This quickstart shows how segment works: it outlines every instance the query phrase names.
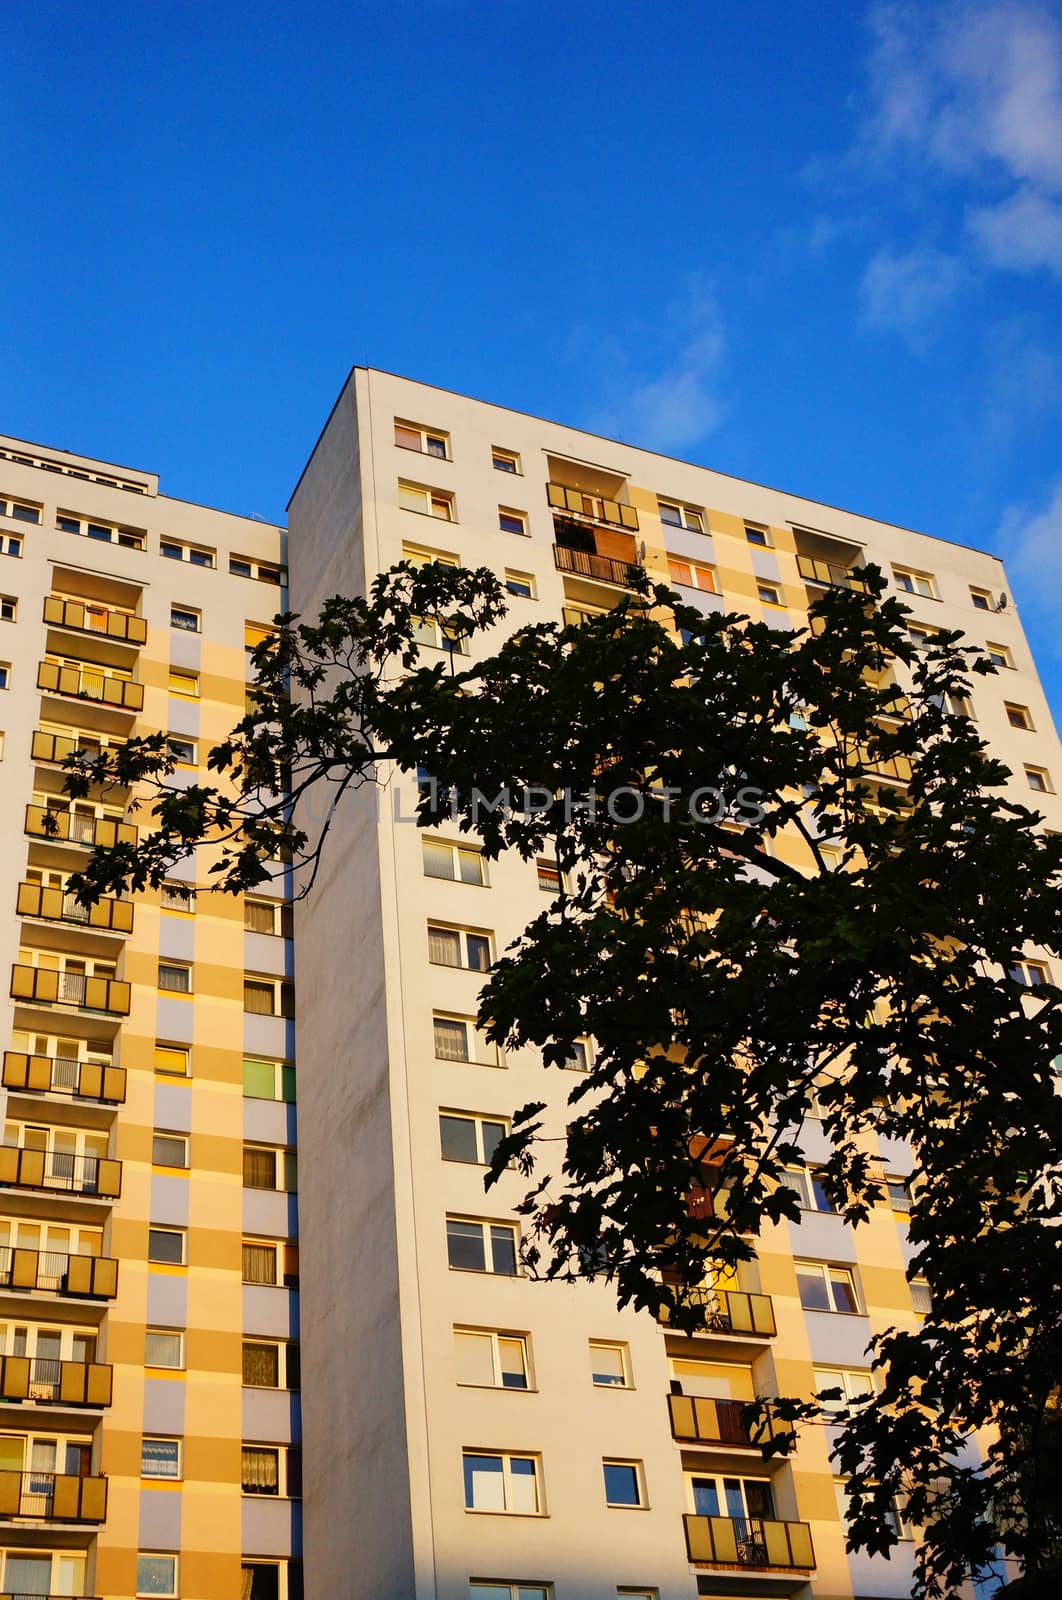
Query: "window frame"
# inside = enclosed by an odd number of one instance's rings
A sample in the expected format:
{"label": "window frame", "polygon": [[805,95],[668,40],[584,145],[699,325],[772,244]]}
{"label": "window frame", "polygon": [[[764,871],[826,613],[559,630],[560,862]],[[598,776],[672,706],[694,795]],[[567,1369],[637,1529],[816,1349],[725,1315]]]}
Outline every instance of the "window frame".
{"label": "window frame", "polygon": [[[794,1268],[797,1279],[798,1298],[804,1311],[832,1315],[865,1316],[864,1303],[856,1281],[855,1268],[850,1264],[794,1258]],[[802,1271],[809,1275],[816,1269],[826,1289],[827,1306],[807,1306],[803,1300],[800,1275]],[[838,1308],[831,1273],[846,1278],[853,1303],[852,1309]]]}
{"label": "window frame", "polygon": [[[499,504],[498,509],[498,531],[515,536],[524,537],[529,537],[529,521],[527,512],[518,508]],[[514,525],[506,527],[503,522],[507,518]]]}
{"label": "window frame", "polygon": [[[487,860],[482,850],[478,847],[423,833],[421,839],[423,876],[441,881],[458,883],[466,886],[489,887]],[[439,852],[449,851],[452,870],[449,874],[428,871],[428,857],[431,850]],[[467,877],[464,873],[465,864],[475,863],[475,868],[479,877]]]}
{"label": "window frame", "polygon": [[167,693],[175,697],[198,700],[200,696],[200,676],[199,672],[170,665],[167,670]]}
{"label": "window frame", "polygon": [[[659,518],[664,527],[671,527],[697,534],[704,535],[708,532],[704,509],[678,501],[673,501],[657,496]],[[672,518],[664,516],[665,511],[673,511],[676,515]],[[692,524],[688,519],[693,518]]]}
{"label": "window frame", "polygon": [[[534,1452],[487,1449],[480,1450],[468,1447],[462,1449],[462,1460],[464,1491],[464,1508],[467,1514],[486,1515],[541,1516],[545,1514],[541,1456]],[[501,1472],[503,1499],[506,1503],[499,1507],[477,1506],[469,1503],[470,1483],[466,1464],[472,1459],[497,1459],[502,1463]],[[513,1479],[511,1465],[515,1461],[530,1462],[534,1470],[527,1476],[533,1480],[535,1495],[535,1507],[533,1511],[517,1509],[509,1502],[516,1497],[510,1492]]]}
{"label": "window frame", "polygon": [[773,542],[770,535],[769,527],[752,522],[743,521],[743,530],[746,543],[756,548],[773,549]]}
{"label": "window frame", "polygon": [[[489,974],[494,962],[494,934],[492,930],[429,920],[428,924],[429,954],[429,964],[441,966],[454,971],[458,970]],[[459,952],[465,959],[456,963],[435,960],[431,953],[431,939],[433,932],[437,934],[454,934],[458,937]],[[468,961],[470,937],[484,942],[486,946],[487,962],[485,966],[473,965]]]}
{"label": "window frame", "polygon": [[514,569],[504,568],[504,584],[507,592],[516,598],[531,600],[538,600],[536,580],[534,574],[524,572]]}
{"label": "window frame", "polygon": [[[523,476],[520,453],[506,448],[491,445],[492,468],[506,473],[512,476]],[[499,465],[499,460],[509,464]]]}
{"label": "window frame", "polygon": [[[180,603],[170,601],[170,630],[192,634],[202,634],[202,614],[201,609]],[[177,613],[191,619],[193,626],[187,626],[183,623],[174,622],[174,618]]]}
{"label": "window frame", "polygon": [[[152,1164],[176,1171],[188,1171],[190,1167],[189,1157],[190,1137],[187,1133],[155,1128],[152,1132]],[[158,1141],[170,1141],[181,1146],[183,1160],[177,1161],[162,1160],[157,1147]]]}
{"label": "window frame", "polygon": [[[458,522],[455,492],[400,478],[398,482],[398,501],[399,509],[453,525]],[[423,497],[423,505],[408,504],[409,496]],[[445,512],[436,508],[445,506]]]}
{"label": "window frame", "polygon": [[0,593],[0,621],[16,622],[18,614],[18,597]]}
{"label": "window frame", "polygon": [[768,580],[757,579],[756,582],[758,599],[762,605],[775,609],[785,610],[786,608],[781,584]]}
{"label": "window frame", "polygon": [[893,565],[892,570],[895,587],[901,592],[922,599],[940,600],[934,575],[920,570]]}
{"label": "window frame", "polygon": [[[206,570],[217,570],[217,549],[181,539],[160,536],[159,554],[162,559],[171,559]],[[203,556],[207,559],[195,559]]]}
{"label": "window frame", "polygon": [[[456,1323],[453,1328],[456,1380],[456,1387],[495,1390],[511,1393],[536,1393],[532,1366],[530,1334]],[[457,1341],[462,1338],[483,1340],[489,1342],[493,1380],[490,1384],[474,1382],[460,1377],[460,1359],[457,1353]],[[524,1384],[507,1384],[503,1381],[505,1372],[500,1345],[504,1342],[519,1345],[522,1351]]]}
{"label": "window frame", "polygon": [[[587,1346],[590,1357],[592,1387],[609,1390],[633,1390],[635,1386],[633,1382],[629,1344],[625,1341],[594,1338],[588,1338]],[[599,1376],[593,1369],[594,1355],[595,1350],[608,1350],[618,1353],[620,1359],[621,1375],[619,1380],[615,1381],[603,1375]]]}
{"label": "window frame", "polygon": [[[245,1015],[267,1016],[291,1021],[294,1017],[294,985],[290,978],[245,970],[243,977],[243,1009]],[[246,1003],[251,988],[271,991],[273,998],[272,1009],[264,1011],[248,1007]]]}
{"label": "window frame", "polygon": [[[185,1344],[185,1330],[166,1328],[148,1325],[145,1329],[145,1355],[144,1364],[145,1368],[163,1371],[186,1371]],[[152,1337],[177,1340],[178,1361],[171,1363],[148,1360],[149,1341]]]}
{"label": "window frame", "polygon": [[[498,1141],[508,1136],[511,1126],[509,1118],[500,1114],[484,1113],[440,1107],[438,1112],[441,1158],[446,1163],[485,1167],[490,1165],[493,1151],[488,1156],[487,1128],[499,1127]],[[474,1129],[475,1159],[469,1160],[462,1156],[447,1154],[443,1126],[444,1119],[454,1122],[470,1123]]]}
{"label": "window frame", "polygon": [[[695,592],[719,594],[720,590],[715,567],[708,563],[692,558],[674,555],[668,551],[667,556],[669,580],[678,587],[687,588]],[[676,574],[676,568],[683,568],[689,573],[689,581]],[[707,584],[696,580],[701,576],[707,576]]]}
{"label": "window frame", "polygon": [[[154,1600],[173,1600],[180,1594],[179,1581],[180,1559],[178,1553],[168,1552],[142,1551],[138,1549],[136,1557],[137,1564],[135,1593],[137,1597],[154,1597]],[[167,1589],[153,1587],[141,1588],[141,1564],[146,1561],[171,1563],[172,1571],[172,1585]]]}
{"label": "window frame", "polygon": [[[187,997],[194,994],[194,963],[160,956],[157,965],[157,979],[156,986],[159,992],[180,997]],[[162,974],[164,969],[173,973],[182,972],[187,976],[187,988],[181,988],[162,984]]]}
{"label": "window frame", "polygon": [[[497,1068],[505,1068],[504,1053],[499,1045],[488,1042],[483,1036],[483,1031],[476,1024],[475,1018],[471,1015],[437,1011],[433,1010],[432,1016],[433,1032],[433,1051],[436,1060]],[[471,1049],[472,1053],[461,1056],[444,1055],[438,1050],[439,1037],[434,1028],[437,1022],[458,1024],[464,1026],[466,1037],[466,1047]],[[493,1059],[475,1053],[477,1046],[485,1052],[493,1052]]]}
{"label": "window frame", "polygon": [[990,659],[998,668],[1008,670],[1015,670],[1012,653],[1009,647],[986,640],[984,648]]}
{"label": "window frame", "polygon": [[[606,1509],[624,1510],[649,1510],[649,1505],[645,1480],[644,1463],[641,1459],[623,1458],[611,1456],[602,1457],[603,1484]],[[610,1468],[627,1470],[631,1472],[637,1499],[633,1501],[609,1499],[608,1472]]]}
{"label": "window frame", "polygon": [[[474,1273],[478,1276],[497,1276],[511,1280],[522,1276],[519,1251],[520,1245],[520,1225],[503,1218],[486,1218],[448,1212],[444,1215],[448,1269],[454,1271]],[[455,1238],[451,1234],[451,1225],[478,1229],[482,1251],[483,1266],[455,1264],[450,1247]],[[511,1245],[514,1265],[512,1271],[498,1271],[493,1264],[496,1259],[494,1252],[495,1240],[492,1233],[495,1229],[508,1235]],[[462,1242],[470,1243],[467,1234]]]}
{"label": "window frame", "polygon": [[1026,779],[1027,785],[1031,792],[1038,794],[1054,794],[1054,787],[1050,773],[1047,768],[1032,763],[1023,763],[1023,769]]}
{"label": "window frame", "polygon": [[[177,1044],[156,1040],[153,1049],[153,1070],[155,1074],[166,1078],[185,1079],[191,1078],[191,1047],[187,1045]],[[184,1071],[177,1072],[159,1065],[160,1052],[174,1057],[181,1054],[184,1060]]]}
{"label": "window frame", "polygon": [[5,494],[0,497],[0,516],[12,521],[19,521],[41,527],[43,516],[43,505],[27,501],[20,497],[13,497]]}
{"label": "window frame", "polygon": [[[393,423],[393,444],[397,448],[424,455],[432,459],[453,461],[451,438],[449,431],[409,421],[395,416]],[[418,433],[420,442],[416,445],[398,440],[397,435],[400,429],[410,434]],[[443,445],[442,451],[428,449],[428,442],[434,439]]]}
{"label": "window frame", "polygon": [[[196,909],[196,886],[183,880],[175,879],[166,879],[160,886],[160,911],[182,915],[193,915]],[[167,897],[168,893],[176,901],[182,903],[170,903]],[[183,897],[177,890],[185,890]]]}
{"label": "window frame", "polygon": [[1020,731],[1036,731],[1029,707],[1016,702],[1010,702],[1004,701],[1004,712],[1009,726]]}
{"label": "window frame", "polygon": [[282,588],[288,586],[288,569],[280,563],[230,552],[228,559],[228,574],[252,581],[266,582],[275,587]]}
{"label": "window frame", "polygon": [[[183,1440],[179,1437],[150,1434],[143,1434],[141,1440],[140,1478],[151,1481],[178,1482],[183,1480]],[[154,1472],[146,1470],[144,1455],[144,1449],[147,1444],[174,1446],[174,1472]]]}

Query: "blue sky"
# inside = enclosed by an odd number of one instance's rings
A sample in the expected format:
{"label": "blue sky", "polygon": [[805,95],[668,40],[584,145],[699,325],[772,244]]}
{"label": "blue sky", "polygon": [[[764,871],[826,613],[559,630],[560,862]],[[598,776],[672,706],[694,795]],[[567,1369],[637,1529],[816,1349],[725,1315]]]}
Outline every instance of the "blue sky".
{"label": "blue sky", "polygon": [[446,0],[281,4],[6,0],[3,32],[2,295],[5,432],[159,471],[167,492],[276,520],[349,366],[363,362],[620,437],[1003,554],[1056,707],[1062,705],[1062,429],[1062,11],[1059,4],[724,4],[667,0]]}

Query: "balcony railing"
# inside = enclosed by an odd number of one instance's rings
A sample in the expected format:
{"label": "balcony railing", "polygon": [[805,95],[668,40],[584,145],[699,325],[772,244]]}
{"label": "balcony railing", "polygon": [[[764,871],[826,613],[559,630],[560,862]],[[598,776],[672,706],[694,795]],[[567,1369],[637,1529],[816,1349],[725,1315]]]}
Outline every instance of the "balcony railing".
{"label": "balcony railing", "polygon": [[806,582],[816,586],[828,588],[834,587],[851,589],[860,592],[867,592],[866,580],[860,575],[859,569],[845,566],[809,556],[797,554],[798,571]]}
{"label": "balcony railing", "polygon": [[15,1246],[1,1246],[0,1251],[0,1289],[49,1293],[93,1299],[112,1299],[116,1297],[118,1264],[113,1258],[61,1252],[43,1251]]}
{"label": "balcony railing", "polygon": [[0,1470],[0,1519],[27,1518],[69,1522],[102,1522],[106,1516],[107,1480],[102,1477]]}
{"label": "balcony railing", "polygon": [[[765,1294],[716,1290],[706,1287],[687,1289],[682,1297],[686,1303],[702,1309],[704,1318],[703,1326],[692,1330],[694,1334],[772,1337],[777,1333],[771,1298]],[[670,1320],[668,1307],[662,1307],[658,1319],[666,1324]]]}
{"label": "balcony railing", "polygon": [[560,571],[608,583],[621,587],[630,587],[631,573],[639,564],[635,562],[628,562],[560,545],[554,545],[555,566]]}
{"label": "balcony railing", "polygon": [[810,1570],[816,1566],[809,1524],[768,1519],[686,1515],[684,1519],[686,1541],[689,1560],[696,1564],[737,1568]]}
{"label": "balcony railing", "polygon": [[115,979],[17,964],[12,969],[11,995],[15,999],[42,1005],[66,1005],[122,1016],[130,1014],[131,991],[129,983]]}
{"label": "balcony railing", "polygon": [[19,885],[16,908],[19,915],[62,922],[115,933],[130,933],[133,925],[133,905],[131,901],[105,896],[91,906],[82,905],[75,896],[60,888],[24,881]]}
{"label": "balcony railing", "polygon": [[887,758],[875,758],[871,756],[867,747],[862,746],[848,754],[847,765],[853,768],[860,768],[864,774],[870,777],[884,778],[899,783],[909,783],[913,774],[912,764],[906,756]]}
{"label": "balcony railing", "polygon": [[18,1356],[0,1356],[0,1401],[34,1401],[79,1406],[110,1406],[112,1399],[112,1367],[107,1364]]}
{"label": "balcony railing", "polygon": [[52,594],[45,597],[43,616],[45,623],[76,631],[100,635],[122,642],[138,646],[145,643],[147,635],[147,624],[144,619],[118,610],[98,606]]}
{"label": "balcony railing", "polygon": [[125,743],[122,739],[106,738],[85,732],[61,734],[37,728],[32,734],[31,745],[31,757],[36,762],[47,762],[62,764],[67,757],[77,752],[90,756],[105,752],[112,754]]}
{"label": "balcony railing", "polygon": [[70,696],[133,712],[142,711],[144,699],[143,685],[110,674],[99,668],[70,666],[44,660],[39,664],[37,687],[45,692]]}
{"label": "balcony railing", "polygon": [[2,1145],[0,1149],[0,1186],[5,1186],[112,1199],[119,1197],[121,1188],[121,1162],[115,1159],[57,1151]]}
{"label": "balcony railing", "polygon": [[564,485],[551,482],[547,485],[548,503],[554,509],[630,531],[637,531],[639,526],[637,509],[630,505],[577,490]]}
{"label": "balcony railing", "polygon": [[744,1402],[738,1401],[676,1395],[668,1396],[672,1436],[676,1441],[731,1445],[736,1447],[755,1448],[757,1442],[753,1440],[742,1421]]}
{"label": "balcony railing", "polygon": [[123,1103],[126,1095],[126,1069],[103,1061],[6,1051],[3,1056],[2,1081],[4,1087],[18,1092],[53,1093],[109,1103]]}
{"label": "balcony railing", "polygon": [[[95,847],[111,848],[117,844],[136,845],[138,838],[137,827],[118,818],[107,816],[97,816],[65,810],[54,810],[31,803],[26,809],[25,832],[32,836]],[[47,823],[49,817],[54,823],[54,828]]]}

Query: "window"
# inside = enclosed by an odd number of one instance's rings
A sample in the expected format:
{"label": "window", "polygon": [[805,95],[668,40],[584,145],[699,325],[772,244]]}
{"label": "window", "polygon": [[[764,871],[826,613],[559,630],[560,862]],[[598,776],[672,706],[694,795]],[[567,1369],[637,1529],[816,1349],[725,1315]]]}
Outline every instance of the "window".
{"label": "window", "polygon": [[168,690],[170,694],[191,698],[198,698],[200,690],[199,674],[180,669],[170,668],[168,674]]}
{"label": "window", "polygon": [[504,532],[526,536],[528,535],[527,515],[524,511],[499,505],[498,512],[499,529]]}
{"label": "window", "polygon": [[277,1446],[244,1445],[242,1449],[242,1493],[249,1495],[261,1495],[280,1496],[282,1492],[289,1496],[292,1492],[291,1474],[285,1459],[292,1453]]}
{"label": "window", "polygon": [[813,1377],[816,1396],[827,1412],[838,1412],[848,1406],[873,1397],[875,1392],[872,1377],[869,1371],[849,1369],[813,1368]]}
{"label": "window", "polygon": [[454,495],[451,493],[400,480],[398,487],[399,504],[401,508],[451,522],[456,522]]}
{"label": "window", "polygon": [[425,428],[418,424],[403,422],[396,418],[394,424],[394,442],[397,447],[416,451],[441,459],[450,459],[449,435],[442,431]]}
{"label": "window", "polygon": [[181,1266],[185,1265],[185,1235],[183,1231],[171,1229],[149,1228],[149,1241],[148,1258],[151,1263]]}
{"label": "window", "polygon": [[437,1058],[450,1061],[471,1062],[496,1067],[502,1064],[498,1046],[489,1042],[472,1017],[433,1013],[434,1052]]}
{"label": "window", "polygon": [[168,880],[161,885],[160,896],[160,905],[163,910],[190,913],[194,912],[196,905],[196,892],[195,887],[177,880]]}
{"label": "window", "polygon": [[485,931],[457,928],[450,928],[428,924],[429,962],[436,964],[482,972],[489,971],[491,964],[491,934]]}
{"label": "window", "polygon": [[55,524],[60,531],[79,535],[98,542],[106,542],[125,548],[144,550],[146,542],[145,531],[83,518],[79,516],[60,511]]}
{"label": "window", "polygon": [[170,613],[170,627],[177,630],[197,633],[201,631],[201,614],[198,609],[176,604],[171,604]]}
{"label": "window", "polygon": [[474,1220],[448,1216],[446,1220],[448,1262],[451,1269],[490,1273],[496,1275],[515,1276],[517,1272],[517,1230],[515,1224]]}
{"label": "window", "polygon": [[975,609],[989,611],[993,610],[993,601],[990,593],[970,586],[971,601]]}
{"label": "window", "polygon": [[0,689],[8,689],[10,684],[10,679],[11,669],[9,663],[0,662]]}
{"label": "window", "polygon": [[177,1595],[177,1557],[173,1555],[153,1555],[137,1554],[136,1590],[137,1596],[159,1596],[172,1597]]}
{"label": "window", "polygon": [[298,1248],[296,1244],[257,1240],[244,1240],[242,1244],[242,1277],[244,1283],[263,1286],[297,1287],[299,1274],[298,1265]]}
{"label": "window", "polygon": [[1030,712],[1027,707],[1013,703],[1006,703],[1004,707],[1009,724],[1013,727],[1020,729],[1032,731],[1033,725]]}
{"label": "window", "polygon": [[249,1014],[289,1017],[294,1017],[294,995],[293,986],[290,982],[275,978],[247,976],[244,981],[244,1011]]}
{"label": "window", "polygon": [[39,525],[41,521],[41,507],[8,498],[0,498],[0,515],[25,522]]}
{"label": "window", "polygon": [[190,1053],[187,1047],[157,1044],[154,1053],[154,1069],[156,1073],[178,1077],[188,1077],[190,1070],[189,1061]]}
{"label": "window", "polygon": [[910,1211],[912,1198],[910,1180],[904,1177],[892,1175],[886,1175],[884,1180],[887,1200],[893,1210],[905,1213]]}
{"label": "window", "polygon": [[[890,1511],[886,1513],[886,1522],[893,1533],[900,1539],[911,1539],[915,1536],[904,1519],[905,1502],[902,1497],[895,1497]],[[843,1526],[847,1528],[851,1515],[847,1480],[835,1479],[834,1486],[838,1517]]]}
{"label": "window", "polygon": [[1013,660],[1009,648],[1005,646],[988,642],[985,647],[990,660],[999,668],[1005,668],[1013,670]]}
{"label": "window", "polygon": [[589,1347],[591,1363],[592,1381],[595,1386],[626,1388],[631,1388],[628,1347],[624,1343],[590,1340]]}
{"label": "window", "polygon": [[562,885],[561,873],[557,864],[549,860],[539,859],[536,863],[537,882],[539,890],[552,894],[560,893]]}
{"label": "window", "polygon": [[770,543],[767,528],[746,524],[744,530],[746,539],[749,544],[760,547],[769,547]]}
{"label": "window", "polygon": [[244,902],[244,923],[245,931],[256,933],[290,938],[293,932],[291,907],[283,902],[270,900],[259,900],[248,897]]}
{"label": "window", "polygon": [[801,1305],[806,1309],[839,1313],[856,1313],[859,1309],[852,1272],[847,1267],[838,1267],[819,1262],[799,1262],[795,1263]]}
{"label": "window", "polygon": [[936,599],[937,597],[933,578],[928,574],[893,567],[893,574],[897,587],[904,592],[918,595],[922,597]]}
{"label": "window", "polygon": [[692,532],[703,534],[705,530],[703,512],[690,507],[658,500],[660,518],[664,525],[682,528]]}
{"label": "window", "polygon": [[779,607],[782,605],[781,590],[775,585],[758,581],[757,586],[758,596],[762,604]]}
{"label": "window", "polygon": [[17,616],[17,608],[18,602],[16,597],[5,595],[0,595],[0,621],[15,621]]}
{"label": "window", "polygon": [[489,1165],[499,1143],[508,1133],[508,1124],[504,1119],[485,1117],[470,1113],[440,1111],[439,1120],[441,1151],[443,1160],[483,1165]]}
{"label": "window", "polygon": [[499,447],[492,447],[492,466],[497,470],[517,475],[521,474],[520,458],[519,454]]}
{"label": "window", "polygon": [[539,1490],[539,1464],[536,1457],[507,1454],[482,1454],[466,1451],[463,1455],[465,1506],[468,1511],[520,1514],[538,1514],[541,1510]]}
{"label": "window", "polygon": [[704,564],[668,556],[669,574],[673,582],[681,587],[693,588],[712,593],[719,593],[714,569]]}
{"label": "window", "polygon": [[907,621],[906,630],[911,641],[917,648],[928,648],[936,643],[939,636],[939,631],[931,626],[911,621]]}
{"label": "window", "polygon": [[1045,963],[1037,961],[1021,959],[1017,961],[1008,970],[1008,974],[1012,981],[1030,989],[1038,988],[1049,982],[1049,972]]}
{"label": "window", "polygon": [[932,1309],[932,1297],[928,1282],[922,1278],[916,1278],[909,1281],[913,1310],[920,1315],[928,1315]]}
{"label": "window", "polygon": [[522,598],[532,599],[536,598],[536,587],[533,575],[505,568],[505,588],[512,595]]}
{"label": "window", "polygon": [[193,766],[197,765],[197,746],[194,740],[170,734],[167,738],[167,748],[169,756],[176,764],[181,765]]}
{"label": "window", "polygon": [[835,1208],[827,1192],[817,1169],[795,1167],[786,1169],[782,1177],[782,1182],[798,1196],[802,1209],[830,1213],[834,1212]]}
{"label": "window", "polygon": [[525,1335],[478,1329],[454,1327],[454,1336],[457,1382],[461,1386],[490,1387],[527,1391],[529,1387],[529,1369],[527,1339]]}
{"label": "window", "polygon": [[269,583],[278,586],[287,584],[287,574],[285,569],[277,564],[230,554],[228,566],[230,574]]}
{"label": "window", "polygon": [[468,653],[468,642],[466,637],[434,618],[422,618],[416,620],[412,635],[415,642],[423,647],[443,650],[452,655]]}
{"label": "window", "polygon": [[190,964],[160,961],[158,965],[158,989],[180,994],[188,994],[192,992],[192,970]]}
{"label": "window", "polygon": [[21,557],[23,541],[20,535],[0,533],[0,554],[17,558]]}
{"label": "window", "polygon": [[606,1505],[611,1507],[642,1508],[645,1503],[642,1481],[641,1463],[634,1461],[611,1461],[606,1459],[602,1462]]}
{"label": "window", "polygon": [[145,1359],[145,1366],[172,1369],[183,1369],[183,1333],[155,1330],[148,1328],[146,1332]]}
{"label": "window", "polygon": [[296,1391],[300,1388],[299,1346],[296,1342],[278,1343],[254,1340],[245,1340],[242,1347],[242,1382],[245,1387],[280,1388]]}
{"label": "window", "polygon": [[435,549],[402,542],[402,559],[416,566],[426,566],[434,564],[450,567],[455,567],[459,565],[459,558],[455,555]]}
{"label": "window", "polygon": [[1043,768],[1029,765],[1025,765],[1024,770],[1029,788],[1035,792],[1042,793],[1052,793],[1052,786],[1048,772]]}
{"label": "window", "polygon": [[213,569],[216,565],[216,550],[209,548],[165,538],[160,541],[160,553],[164,558],[187,562],[196,566]]}
{"label": "window", "polygon": [[593,1048],[589,1038],[581,1038],[573,1041],[569,1052],[561,1064],[564,1069],[587,1073],[593,1063]]}
{"label": "window", "polygon": [[295,1152],[262,1146],[245,1145],[243,1152],[243,1188],[288,1192],[292,1193],[297,1191],[297,1166]]}
{"label": "window", "polygon": [[153,1135],[152,1146],[152,1163],[176,1169],[187,1169],[189,1164],[188,1159],[188,1139],[187,1135],[156,1131]]}
{"label": "window", "polygon": [[529,1584],[503,1581],[499,1582],[472,1580],[469,1585],[469,1600],[551,1600],[553,1590],[551,1585]]}
{"label": "window", "polygon": [[243,1062],[243,1093],[246,1098],[294,1103],[295,1099],[295,1068],[291,1063],[247,1056]]}
{"label": "window", "polygon": [[486,882],[485,858],[480,850],[425,837],[422,841],[423,871],[426,876],[457,881],[468,884],[483,886]]}
{"label": "window", "polygon": [[140,1476],[176,1480],[181,1478],[180,1443],[175,1439],[167,1439],[144,1436],[142,1442]]}

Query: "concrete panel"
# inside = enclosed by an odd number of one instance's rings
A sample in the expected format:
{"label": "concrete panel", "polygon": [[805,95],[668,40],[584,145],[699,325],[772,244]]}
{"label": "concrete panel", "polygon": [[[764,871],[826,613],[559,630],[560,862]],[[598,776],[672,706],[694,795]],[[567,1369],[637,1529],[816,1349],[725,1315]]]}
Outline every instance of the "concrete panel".
{"label": "concrete panel", "polygon": [[723,595],[683,587],[678,590],[684,603],[706,615],[724,611],[727,607],[727,603]]}
{"label": "concrete panel", "polygon": [[195,701],[180,697],[170,697],[168,701],[168,732],[198,738],[200,731],[200,721],[199,706]]}
{"label": "concrete panel", "polygon": [[243,1331],[249,1336],[253,1334],[278,1338],[297,1338],[299,1334],[299,1298],[298,1293],[281,1288],[257,1285],[243,1285]]}
{"label": "concrete panel", "polygon": [[194,1010],[192,1002],[188,1000],[179,1000],[168,996],[160,995],[157,1000],[156,1017],[156,1038],[178,1044],[193,1044]]}
{"label": "concrete panel", "polygon": [[803,1210],[799,1224],[789,1223],[791,1244],[794,1255],[800,1258],[850,1263],[858,1261],[854,1232],[840,1216]]}
{"label": "concrete panel", "polygon": [[178,1435],[184,1433],[185,1383],[147,1377],[144,1383],[144,1400],[143,1427],[145,1432]]}
{"label": "concrete panel", "polygon": [[246,1098],[244,1102],[244,1136],[247,1141],[292,1146],[296,1143],[296,1107],[291,1103],[269,1101]]}
{"label": "concrete panel", "polygon": [[195,942],[195,922],[193,917],[186,914],[167,915],[164,911],[160,917],[159,930],[159,956],[188,961],[194,960]]}
{"label": "concrete panel", "polygon": [[187,1328],[187,1313],[188,1291],[186,1278],[165,1274],[149,1272],[147,1299],[147,1321],[149,1325],[178,1328]]}
{"label": "concrete panel", "polygon": [[202,652],[202,635],[179,629],[172,629],[170,633],[169,656],[171,664],[176,667],[196,670],[200,669]]}
{"label": "concrete panel", "polygon": [[293,1060],[295,1055],[293,1020],[278,1017],[245,1014],[244,1023],[244,1049],[246,1053],[283,1060]]}
{"label": "concrete panel", "polygon": [[913,1155],[906,1140],[880,1137],[879,1143],[884,1169],[890,1173],[906,1176],[914,1170]]}
{"label": "concrete panel", "polygon": [[761,620],[775,630],[784,631],[796,627],[800,622],[800,616],[777,610],[764,606],[762,613]]}
{"label": "concrete panel", "polygon": [[682,556],[713,566],[717,559],[715,542],[711,533],[698,534],[687,529],[664,525],[663,530],[663,541],[668,554]]}
{"label": "concrete panel", "polygon": [[172,1083],[157,1081],[155,1086],[154,1119],[155,1127],[177,1132],[190,1133],[192,1126],[192,1092],[190,1084]]}
{"label": "concrete panel", "polygon": [[139,1548],[146,1550],[179,1550],[181,1543],[181,1521],[182,1499],[180,1491],[140,1489]]}
{"label": "concrete panel", "polygon": [[781,582],[781,571],[777,553],[770,549],[766,549],[753,545],[749,545],[754,573],[757,578],[775,582]]}
{"label": "concrete panel", "polygon": [[296,1196],[274,1191],[248,1189],[244,1191],[243,1218],[245,1233],[283,1239],[297,1237],[298,1225]]}
{"label": "concrete panel", "polygon": [[861,1368],[868,1366],[867,1348],[870,1338],[870,1323],[866,1317],[824,1312],[806,1311],[805,1315],[812,1358],[816,1365],[842,1366]]}
{"label": "concrete panel", "polygon": [[298,1394],[286,1390],[257,1388],[244,1388],[242,1410],[242,1435],[243,1439],[298,1444],[301,1439]]}
{"label": "concrete panel", "polygon": [[245,1496],[242,1501],[242,1546],[244,1554],[249,1557],[282,1557],[300,1556],[302,1547],[300,1502],[274,1499],[262,1496]]}
{"label": "concrete panel", "polygon": [[187,1227],[189,1223],[189,1179],[153,1174],[151,1182],[151,1209],[150,1220],[156,1224],[178,1227]]}
{"label": "concrete panel", "polygon": [[294,969],[293,946],[292,941],[275,935],[247,932],[244,936],[244,965],[246,971],[265,973],[270,975],[292,977]]}

